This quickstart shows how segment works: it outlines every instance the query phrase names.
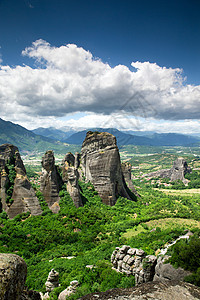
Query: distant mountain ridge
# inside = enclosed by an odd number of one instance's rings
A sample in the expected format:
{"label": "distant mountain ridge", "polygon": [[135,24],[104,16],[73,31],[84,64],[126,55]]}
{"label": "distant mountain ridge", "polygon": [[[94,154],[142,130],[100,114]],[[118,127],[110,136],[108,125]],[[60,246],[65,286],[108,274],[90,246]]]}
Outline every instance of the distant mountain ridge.
{"label": "distant mountain ridge", "polygon": [[[44,136],[38,135],[37,135],[31,131],[17,124],[15,124],[9,121],[5,121],[0,118],[0,144],[9,143],[14,145],[18,147],[20,151],[45,151],[48,149],[54,149],[52,150],[62,147],[61,143]],[[63,147],[64,149],[64,144]]]}
{"label": "distant mountain ridge", "polygon": [[32,130],[32,132],[38,135],[44,136],[58,141],[65,142],[67,138],[71,136],[73,134],[77,132],[74,130],[64,131],[60,129],[57,129],[53,127],[46,128],[40,127],[39,128]]}
{"label": "distant mountain ridge", "polygon": [[64,131],[52,127],[46,128],[38,128],[32,131],[11,122],[0,119],[0,144],[6,143],[10,143],[18,147],[20,151],[45,151],[49,149],[61,152],[65,152],[66,145],[64,143],[76,145],[81,145],[86,137],[86,133],[89,131],[108,132],[112,134],[117,138],[117,142],[118,146],[123,145],[135,145],[158,146],[192,146],[200,144],[200,138],[196,136],[192,136],[175,133],[162,133],[146,132],[147,136],[141,134],[145,132],[139,132],[137,136],[129,133],[125,133],[117,129],[113,128],[91,128],[77,132],[73,129],[69,128],[69,131]]}
{"label": "distant mountain ridge", "polygon": [[117,129],[113,128],[89,128],[84,130],[80,130],[74,131],[76,129],[68,127],[68,132],[65,127],[63,128],[57,129],[52,127],[47,128],[38,128],[33,130],[34,133],[46,136],[55,140],[58,140],[65,143],[77,145],[81,145],[85,137],[87,132],[90,131],[108,132],[116,136],[118,145],[136,145],[159,146],[192,146],[196,144],[200,143],[200,137],[192,135],[181,134],[175,133],[157,133],[153,131],[121,131]]}
{"label": "distant mountain ridge", "polygon": [[66,140],[67,143],[72,144],[81,144],[83,141],[88,130],[95,131],[103,132],[105,131],[110,133],[116,136],[118,145],[135,145],[158,146],[192,146],[196,144],[200,143],[200,138],[196,137],[190,136],[174,133],[160,133],[162,134],[155,133],[149,136],[139,136],[125,133],[113,128],[91,128],[93,129],[84,130],[76,133],[72,135],[68,138]]}

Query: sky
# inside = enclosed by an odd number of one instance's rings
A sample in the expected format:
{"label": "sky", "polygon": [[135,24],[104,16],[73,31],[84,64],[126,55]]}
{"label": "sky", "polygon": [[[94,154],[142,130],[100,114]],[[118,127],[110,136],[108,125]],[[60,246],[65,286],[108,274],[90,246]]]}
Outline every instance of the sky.
{"label": "sky", "polygon": [[70,127],[77,129],[96,127],[113,127],[123,130],[155,131],[160,132],[200,133],[200,17],[200,0],[61,0],[0,0],[0,118],[19,124],[29,129],[40,127]]}

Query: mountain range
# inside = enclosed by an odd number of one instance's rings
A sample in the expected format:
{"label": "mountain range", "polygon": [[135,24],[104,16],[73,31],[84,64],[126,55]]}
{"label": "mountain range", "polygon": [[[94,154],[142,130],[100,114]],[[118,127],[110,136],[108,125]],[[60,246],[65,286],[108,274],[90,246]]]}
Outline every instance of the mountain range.
{"label": "mountain range", "polygon": [[176,133],[158,133],[151,131],[126,131],[124,132],[114,128],[91,128],[75,132],[75,130],[64,131],[50,127],[52,128],[45,129],[47,128],[40,128],[33,130],[33,132],[42,135],[56,139],[66,143],[78,145],[82,144],[88,130],[89,131],[108,132],[112,134],[117,138],[117,142],[119,146],[122,145],[136,145],[159,146],[192,146],[200,142],[200,138],[196,136],[185,135]]}
{"label": "mountain range", "polygon": [[46,128],[38,128],[31,131],[19,125],[15,124],[11,122],[0,119],[0,144],[7,143],[13,144],[18,147],[20,151],[44,151],[50,149],[55,151],[64,153],[66,150],[66,144],[81,145],[86,135],[87,131],[108,132],[116,136],[117,140],[118,146],[125,145],[135,145],[158,146],[200,146],[200,137],[180,134],[176,133],[158,133],[149,131],[145,132],[129,131],[123,132],[117,129],[113,128],[90,128],[86,130],[82,130],[77,132],[72,128],[67,128],[57,129],[52,127]]}

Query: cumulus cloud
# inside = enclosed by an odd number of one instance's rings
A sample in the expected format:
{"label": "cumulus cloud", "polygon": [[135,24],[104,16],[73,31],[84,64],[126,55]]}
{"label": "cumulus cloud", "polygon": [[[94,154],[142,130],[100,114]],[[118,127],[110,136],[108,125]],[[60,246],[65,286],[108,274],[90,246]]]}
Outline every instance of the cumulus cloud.
{"label": "cumulus cloud", "polygon": [[182,75],[182,70],[178,68],[174,69],[159,66],[155,63],[145,62],[132,62],[130,69],[123,65],[118,65],[113,68],[99,59],[94,58],[92,54],[84,49],[73,44],[70,44],[58,47],[54,47],[42,39],[36,41],[29,47],[24,50],[22,54],[34,60],[35,64],[34,68],[27,65],[13,67],[1,65],[0,70],[0,89],[1,117],[9,118],[13,120],[25,117],[30,119],[36,117],[40,119],[62,117],[70,113],[77,112],[90,112],[103,115],[120,114],[138,117],[171,120],[196,119],[200,119],[200,86],[187,85]]}

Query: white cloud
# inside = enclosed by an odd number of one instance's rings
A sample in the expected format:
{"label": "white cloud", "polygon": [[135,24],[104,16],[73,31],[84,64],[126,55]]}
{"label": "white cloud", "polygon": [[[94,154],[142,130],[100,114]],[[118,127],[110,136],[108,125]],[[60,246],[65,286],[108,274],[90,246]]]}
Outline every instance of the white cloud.
{"label": "white cloud", "polygon": [[[125,119],[128,120],[128,116],[140,117],[144,119],[149,118],[171,120],[200,119],[200,86],[185,85],[185,80],[181,74],[182,70],[163,67],[158,66],[156,63],[144,62],[134,62],[130,65],[136,69],[131,70],[123,65],[119,65],[113,68],[99,59],[95,59],[90,52],[71,44],[59,47],[53,47],[45,41],[41,40],[37,40],[30,46],[21,53],[35,60],[35,67],[25,66],[15,66],[17,67],[3,66],[0,67],[0,91],[1,117],[9,120],[28,123],[34,120],[38,125],[41,121],[50,123],[58,117],[62,117],[68,114],[79,111],[94,113],[88,116],[86,122],[96,123],[104,117],[103,115],[126,115]],[[96,116],[92,122],[91,115]]]}

